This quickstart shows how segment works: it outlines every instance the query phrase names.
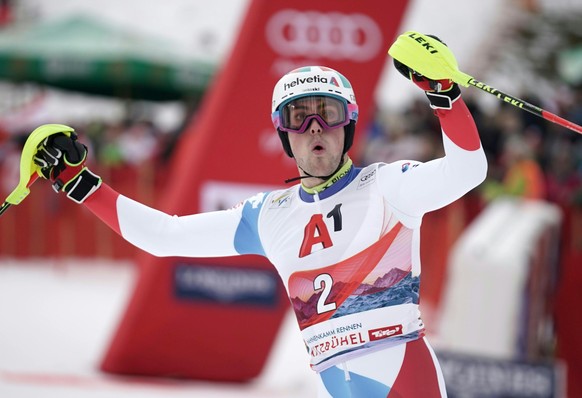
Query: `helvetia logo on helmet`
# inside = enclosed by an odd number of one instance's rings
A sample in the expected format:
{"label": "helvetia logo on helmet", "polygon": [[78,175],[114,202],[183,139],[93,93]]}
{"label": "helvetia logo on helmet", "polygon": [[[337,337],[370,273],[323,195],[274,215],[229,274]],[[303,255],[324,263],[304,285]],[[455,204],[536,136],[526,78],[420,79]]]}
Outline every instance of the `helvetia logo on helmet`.
{"label": "helvetia logo on helmet", "polygon": [[[325,77],[321,77],[320,75],[316,75],[312,77],[301,78],[297,78],[289,83],[285,83],[284,86],[284,90],[290,89],[299,85],[307,83],[328,83],[328,79]],[[335,82],[335,85],[337,85],[337,82]]]}

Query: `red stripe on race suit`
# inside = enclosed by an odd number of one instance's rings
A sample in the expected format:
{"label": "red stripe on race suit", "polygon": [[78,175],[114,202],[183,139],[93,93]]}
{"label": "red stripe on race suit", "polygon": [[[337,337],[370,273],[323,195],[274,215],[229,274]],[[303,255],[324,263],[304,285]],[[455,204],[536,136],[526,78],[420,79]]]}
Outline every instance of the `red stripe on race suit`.
{"label": "red stripe on race suit", "polygon": [[117,212],[117,199],[120,194],[112,189],[111,187],[104,183],[90,196],[83,202],[87,208],[116,232],[120,235],[121,234]]}
{"label": "red stripe on race suit", "polygon": [[463,149],[471,151],[479,149],[481,145],[477,128],[473,118],[462,98],[459,98],[454,102],[451,110],[437,109],[436,113],[439,118],[442,129],[447,137],[451,139],[455,144]]}
{"label": "red stripe on race suit", "polygon": [[433,358],[426,344],[425,340],[421,338],[407,343],[403,362],[398,375],[387,397],[388,398],[416,397],[429,398],[441,398],[437,369]]}

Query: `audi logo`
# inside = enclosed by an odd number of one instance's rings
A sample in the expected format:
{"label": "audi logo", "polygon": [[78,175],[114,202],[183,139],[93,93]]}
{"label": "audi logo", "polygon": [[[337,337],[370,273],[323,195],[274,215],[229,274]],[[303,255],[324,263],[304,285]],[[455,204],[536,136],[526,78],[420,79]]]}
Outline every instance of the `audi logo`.
{"label": "audi logo", "polygon": [[271,17],[266,26],[266,32],[267,42],[276,53],[289,57],[298,56],[313,58],[323,57],[335,60],[346,59],[362,62],[367,61],[376,56],[382,45],[382,33],[375,21],[363,14],[345,14],[337,12],[324,13],[313,11],[302,12],[288,9],[279,11]]}

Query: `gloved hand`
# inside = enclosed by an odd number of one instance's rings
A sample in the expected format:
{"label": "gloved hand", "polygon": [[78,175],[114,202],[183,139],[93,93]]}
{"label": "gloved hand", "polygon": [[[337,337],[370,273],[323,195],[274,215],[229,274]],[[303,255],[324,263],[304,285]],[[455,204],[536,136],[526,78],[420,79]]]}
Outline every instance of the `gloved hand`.
{"label": "gloved hand", "polygon": [[[451,80],[431,80],[421,75],[402,63],[394,59],[395,68],[405,77],[410,80],[423,90],[424,90],[430,102],[430,106],[434,109],[451,109],[454,101],[460,97],[461,93],[459,86]],[[446,45],[438,37],[431,35],[426,35],[437,40]]]}
{"label": "gloved hand", "polygon": [[57,192],[61,191],[66,192],[68,197],[78,203],[82,203],[88,197],[101,185],[101,178],[90,171],[85,165],[87,157],[87,147],[81,143],[77,141],[77,136],[73,131],[70,137],[62,133],[53,134],[46,138],[39,146],[33,161],[41,168],[41,175],[46,179],[50,179],[53,183],[53,189]]}

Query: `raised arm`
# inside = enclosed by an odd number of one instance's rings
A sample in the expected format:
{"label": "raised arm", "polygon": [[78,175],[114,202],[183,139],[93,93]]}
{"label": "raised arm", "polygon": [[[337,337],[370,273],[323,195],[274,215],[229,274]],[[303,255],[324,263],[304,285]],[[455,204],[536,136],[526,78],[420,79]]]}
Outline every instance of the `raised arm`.
{"label": "raised arm", "polygon": [[[487,171],[487,163],[474,120],[462,98],[459,86],[450,79],[434,81],[416,73],[415,69],[430,71],[433,65],[405,65],[395,59],[394,63],[397,70],[405,77],[413,82],[424,91],[440,122],[442,133],[445,157],[424,163],[405,161],[396,162],[380,168],[379,174],[385,196],[390,204],[405,218],[417,219],[425,213],[442,207],[456,200],[478,185],[485,179]],[[421,56],[416,62],[426,62]],[[414,63],[416,59],[414,57],[409,60]]]}
{"label": "raised arm", "polygon": [[156,256],[207,257],[230,256],[240,254],[262,254],[262,249],[256,229],[256,213],[261,209],[255,200],[254,206],[247,205],[252,198],[234,209],[183,216],[172,216],[144,205],[117,193],[86,167],[87,148],[76,140],[76,135],[54,134],[47,138],[38,150],[34,160],[41,168],[43,176],[52,181],[55,191],[65,193],[68,198],[84,205],[126,240],[139,248]]}
{"label": "raised arm", "polygon": [[485,179],[487,171],[487,161],[479,139],[476,126],[470,113],[462,99],[458,98],[452,105],[450,110],[436,109],[441,125],[445,156],[425,163],[410,161],[398,161],[380,168],[379,175],[384,195],[392,206],[404,216],[419,217],[425,213],[442,207],[456,200],[478,185]]}

